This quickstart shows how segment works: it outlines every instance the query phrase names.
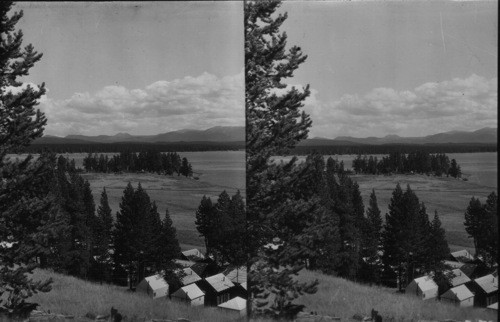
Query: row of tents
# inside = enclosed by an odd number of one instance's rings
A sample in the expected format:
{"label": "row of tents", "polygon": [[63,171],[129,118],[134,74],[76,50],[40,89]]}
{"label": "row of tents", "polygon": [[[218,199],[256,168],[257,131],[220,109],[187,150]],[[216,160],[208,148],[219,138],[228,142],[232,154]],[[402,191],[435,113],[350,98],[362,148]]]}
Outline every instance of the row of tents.
{"label": "row of tents", "polygon": [[461,250],[450,254],[450,258],[444,263],[452,269],[446,273],[450,276],[447,289],[443,291],[439,295],[439,287],[433,277],[429,275],[422,276],[411,281],[405,289],[405,293],[415,295],[424,300],[435,299],[439,299],[443,302],[452,303],[464,307],[476,306],[479,307],[486,307],[494,310],[498,310],[498,270],[495,269],[485,273],[484,268],[479,259],[475,258],[466,250]]}
{"label": "row of tents", "polygon": [[198,249],[192,249],[182,252],[182,258],[177,260],[176,263],[183,267],[183,273],[179,274],[179,280],[180,288],[175,289],[165,281],[164,277],[159,274],[146,277],[136,286],[136,292],[140,292],[146,294],[154,299],[168,299],[175,301],[182,302],[192,306],[216,306],[221,309],[236,312],[241,316],[246,316],[247,288],[247,271],[246,267],[226,267],[224,270],[217,266],[213,260],[204,256]]}

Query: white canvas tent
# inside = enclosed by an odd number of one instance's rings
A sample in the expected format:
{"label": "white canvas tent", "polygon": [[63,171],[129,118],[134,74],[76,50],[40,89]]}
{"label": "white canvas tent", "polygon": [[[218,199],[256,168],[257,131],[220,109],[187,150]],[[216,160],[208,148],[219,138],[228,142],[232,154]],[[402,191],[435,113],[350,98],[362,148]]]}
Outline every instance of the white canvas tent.
{"label": "white canvas tent", "polygon": [[450,280],[452,287],[454,287],[471,282],[471,279],[463,272],[458,268],[457,269],[453,269],[452,272],[454,277]]}
{"label": "white canvas tent", "polygon": [[433,280],[430,276],[423,276],[413,280],[406,288],[404,293],[414,295],[419,296],[422,300],[426,300],[438,297],[438,286]]}
{"label": "white canvas tent", "polygon": [[474,295],[464,284],[457,286],[450,289],[441,295],[441,301],[453,303],[457,305],[462,307],[466,307],[473,306],[474,302]]}
{"label": "white canvas tent", "polygon": [[156,274],[158,275],[153,275],[145,278],[138,284],[136,288],[136,292],[140,292],[145,293],[154,299],[164,297],[168,295],[169,287],[168,283],[164,279],[160,274]]}
{"label": "white canvas tent", "polygon": [[229,311],[238,312],[240,316],[246,316],[246,306],[247,300],[244,299],[240,297],[236,297],[226,302],[219,304],[218,307],[219,308]]}
{"label": "white canvas tent", "polygon": [[204,304],[204,299],[205,295],[203,291],[195,284],[190,284],[179,289],[170,296],[173,298],[171,299],[189,303],[192,306],[198,306]]}

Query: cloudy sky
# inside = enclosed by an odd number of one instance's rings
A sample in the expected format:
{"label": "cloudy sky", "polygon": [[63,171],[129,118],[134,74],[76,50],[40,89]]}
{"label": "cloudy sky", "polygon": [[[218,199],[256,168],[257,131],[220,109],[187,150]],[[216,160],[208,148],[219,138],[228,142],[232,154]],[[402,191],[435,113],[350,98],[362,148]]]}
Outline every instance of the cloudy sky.
{"label": "cloudy sky", "polygon": [[[36,3],[20,2],[15,6],[26,13],[19,25],[23,30],[26,44],[31,42],[44,56],[25,80],[37,84],[44,81],[49,90],[39,106],[49,119],[45,133],[54,135],[81,134],[92,135],[125,132],[132,134],[154,134],[186,128],[204,129],[217,125],[244,125],[243,26],[243,5],[241,1],[189,2]],[[454,130],[471,130],[497,126],[498,2],[435,1],[405,2],[285,1],[280,10],[290,15],[283,27],[289,38],[289,45],[299,45],[309,57],[289,83],[293,85],[311,84],[312,92],[305,108],[314,121],[310,136],[333,137],[344,135],[360,137],[396,134],[403,136],[419,136]]]}
{"label": "cloudy sky", "polygon": [[138,135],[155,134],[182,129],[204,129],[218,125],[244,125],[243,28],[243,6],[241,2],[157,2],[143,3],[135,2],[89,3],[35,3],[21,2],[16,4],[15,9],[23,9],[25,15],[18,25],[24,34],[24,44],[32,43],[37,51],[43,53],[43,58],[31,71],[25,81],[37,84],[45,81],[48,92],[41,102],[40,109],[47,114],[48,121],[45,134],[64,136],[70,134],[96,135],[123,132]]}
{"label": "cloudy sky", "polygon": [[310,84],[313,92],[306,105],[306,111],[310,113],[313,120],[313,126],[310,137],[316,136],[333,138],[342,135],[360,137],[396,134],[403,136],[419,136],[454,130],[475,130],[485,127],[497,127],[498,2],[431,1],[411,2],[365,2],[292,1],[283,3],[280,12],[288,12],[289,19],[282,25],[288,36],[288,45],[299,45],[308,58],[289,83],[299,85]]}

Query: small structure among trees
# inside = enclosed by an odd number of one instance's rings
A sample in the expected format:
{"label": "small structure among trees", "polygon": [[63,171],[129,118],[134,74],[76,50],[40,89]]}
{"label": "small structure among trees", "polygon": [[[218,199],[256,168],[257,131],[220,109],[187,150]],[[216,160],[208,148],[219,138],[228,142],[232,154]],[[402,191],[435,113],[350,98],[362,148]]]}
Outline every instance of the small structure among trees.
{"label": "small structure among trees", "polygon": [[412,281],[406,286],[405,293],[406,294],[416,295],[423,300],[427,300],[439,297],[438,296],[438,285],[434,281],[432,277],[428,276],[423,276],[418,278],[417,278]]}
{"label": "small structure among trees", "polygon": [[195,284],[192,284],[181,287],[178,290],[171,294],[171,299],[187,303],[192,306],[197,306],[204,305],[205,301],[205,295],[203,291]]}
{"label": "small structure among trees", "polygon": [[447,302],[452,303],[461,307],[470,307],[474,305],[474,294],[464,285],[460,285],[450,289],[441,295],[440,298],[442,302]]}
{"label": "small structure among trees", "polygon": [[144,278],[136,287],[136,291],[142,293],[146,294],[154,299],[160,298],[168,296],[169,292],[169,285],[161,274],[157,274]]}
{"label": "small structure among trees", "polygon": [[474,306],[486,307],[497,302],[498,302],[498,277],[493,276],[492,274],[488,274],[488,275],[475,279],[473,284],[472,289],[475,294],[475,299]]}

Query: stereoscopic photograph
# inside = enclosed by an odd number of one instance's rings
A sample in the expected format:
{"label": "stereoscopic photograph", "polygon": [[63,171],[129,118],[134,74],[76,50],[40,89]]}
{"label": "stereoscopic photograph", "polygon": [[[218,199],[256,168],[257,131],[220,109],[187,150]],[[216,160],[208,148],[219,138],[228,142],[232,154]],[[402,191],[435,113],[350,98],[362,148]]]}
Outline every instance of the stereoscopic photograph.
{"label": "stereoscopic photograph", "polygon": [[0,321],[257,321],[498,321],[497,119],[498,3],[494,1],[421,1],[247,0],[231,1],[1,2],[0,32]]}

